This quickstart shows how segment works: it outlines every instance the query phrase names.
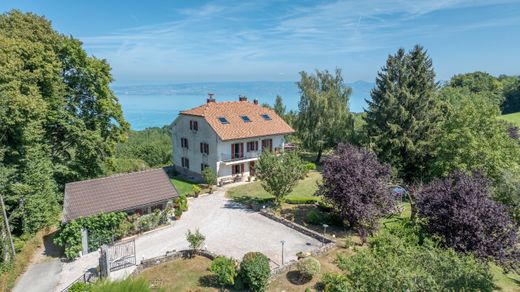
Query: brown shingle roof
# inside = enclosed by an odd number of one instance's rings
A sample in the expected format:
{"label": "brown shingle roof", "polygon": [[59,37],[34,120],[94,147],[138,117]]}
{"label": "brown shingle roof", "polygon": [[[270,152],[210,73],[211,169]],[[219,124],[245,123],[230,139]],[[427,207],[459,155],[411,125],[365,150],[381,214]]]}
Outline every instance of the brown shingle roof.
{"label": "brown shingle roof", "polygon": [[133,209],[137,207],[164,201],[178,196],[177,191],[170,181],[169,177],[163,169],[154,169],[132,173],[116,175],[103,178],[94,179],[69,183],[65,187],[63,220],[64,222],[82,217],[85,217],[107,212],[121,211]]}
{"label": "brown shingle roof", "polygon": [[[204,117],[205,119],[217,134],[223,141],[273,135],[282,135],[294,133],[294,130],[280,117],[272,110],[268,109],[256,104],[245,101],[237,101],[233,102],[210,102],[198,107],[181,112],[180,114]],[[224,125],[217,119],[223,116],[229,123]],[[247,116],[252,122],[244,122],[240,116]],[[261,117],[264,113],[270,116],[271,120],[265,120]]]}

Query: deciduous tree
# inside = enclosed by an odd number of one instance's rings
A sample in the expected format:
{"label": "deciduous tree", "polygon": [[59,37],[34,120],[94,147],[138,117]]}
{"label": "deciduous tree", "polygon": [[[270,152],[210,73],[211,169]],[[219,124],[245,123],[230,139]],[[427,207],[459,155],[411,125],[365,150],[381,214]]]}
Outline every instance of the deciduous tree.
{"label": "deciduous tree", "polygon": [[517,236],[518,228],[513,223],[504,206],[490,199],[490,183],[485,177],[478,173],[468,174],[461,172],[456,172],[443,179],[436,179],[422,189],[416,203],[418,215],[426,220],[427,229],[433,234],[441,236],[447,246],[464,253],[474,253],[477,257],[495,260],[503,264],[518,264],[518,243]]}
{"label": "deciduous tree", "polygon": [[262,185],[265,191],[275,196],[275,207],[279,207],[287,195],[291,192],[298,182],[305,177],[308,171],[296,152],[284,152],[279,155],[273,152],[267,151],[263,151],[258,161],[255,165],[255,173]]}
{"label": "deciduous tree", "polygon": [[337,69],[334,75],[326,71],[318,71],[313,75],[302,71],[300,74],[301,79],[298,83],[301,96],[299,104],[299,111],[296,125],[297,133],[305,148],[317,152],[316,162],[319,163],[322,153],[325,149],[334,147],[340,142],[347,142],[352,135],[353,127],[353,122],[349,108],[349,98],[351,94],[351,88],[345,85],[341,74],[341,70]]}
{"label": "deciduous tree", "polygon": [[342,218],[348,221],[351,226],[357,228],[359,233],[363,240],[371,233],[377,230],[379,219],[390,212],[395,205],[395,201],[390,190],[390,185],[391,171],[389,166],[380,164],[375,154],[369,150],[346,144],[340,144],[333,155],[325,160],[323,172],[323,180],[318,192],[333,203],[333,205],[338,211]]}

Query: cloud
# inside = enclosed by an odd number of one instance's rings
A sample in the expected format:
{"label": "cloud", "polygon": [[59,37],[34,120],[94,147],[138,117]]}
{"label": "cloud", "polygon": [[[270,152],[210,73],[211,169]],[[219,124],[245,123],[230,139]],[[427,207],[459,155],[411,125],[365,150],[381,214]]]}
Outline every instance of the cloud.
{"label": "cloud", "polygon": [[[406,38],[433,37],[443,34],[478,29],[484,27],[512,25],[519,17],[495,19],[476,19],[470,22],[445,24],[419,21],[429,15],[443,11],[491,5],[488,1],[476,0],[407,1],[403,0],[367,0],[363,1],[340,1],[306,5],[296,2],[261,1],[249,3],[226,1],[216,1],[192,8],[178,10],[171,22],[130,28],[98,36],[81,38],[87,49],[97,55],[109,59],[116,71],[129,75],[174,76],[189,75],[234,74],[238,76],[264,70],[280,76],[277,72],[296,72],[313,61],[328,60],[357,53],[362,54],[397,46]],[[508,4],[510,0],[494,1],[493,5]]]}

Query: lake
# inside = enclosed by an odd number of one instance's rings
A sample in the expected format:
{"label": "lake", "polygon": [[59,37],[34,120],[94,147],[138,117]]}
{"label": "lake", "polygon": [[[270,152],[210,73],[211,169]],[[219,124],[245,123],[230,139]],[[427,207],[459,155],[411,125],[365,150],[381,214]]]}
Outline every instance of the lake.
{"label": "lake", "polygon": [[[180,111],[195,107],[205,103],[209,92],[214,93],[217,101],[231,101],[238,100],[238,95],[245,95],[252,101],[255,97],[261,103],[268,103],[273,105],[276,95],[281,95],[288,110],[297,110],[300,97],[298,89],[295,82],[209,82],[205,83],[194,83],[159,85],[112,86],[114,91],[118,97],[121,104],[125,118],[134,130],[140,130],[150,127],[161,127],[170,123],[176,118]],[[361,81],[346,84],[353,90],[350,100],[350,109],[354,112],[361,112],[366,105],[365,99],[369,98],[370,91],[373,87],[373,83]]]}

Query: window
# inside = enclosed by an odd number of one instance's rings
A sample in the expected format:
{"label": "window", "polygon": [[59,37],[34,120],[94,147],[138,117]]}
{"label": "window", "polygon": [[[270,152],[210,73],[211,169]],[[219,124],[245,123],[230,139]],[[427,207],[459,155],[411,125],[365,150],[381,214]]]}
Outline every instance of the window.
{"label": "window", "polygon": [[188,145],[188,139],[186,138],[181,138],[181,147],[184,148],[188,149],[189,148]]}
{"label": "window", "polygon": [[189,159],[184,157],[182,157],[181,160],[182,167],[185,168],[189,169]]}
{"label": "window", "polygon": [[248,116],[244,116],[246,115],[242,116],[241,115],[242,120],[247,123],[247,122],[251,122],[251,121]]}
{"label": "window", "polygon": [[231,158],[233,159],[242,158],[244,157],[243,152],[243,143],[234,143],[236,144],[231,144]]}
{"label": "window", "polygon": [[235,164],[237,165],[232,165],[232,175],[241,174],[243,174],[244,170],[244,164]]}
{"label": "window", "polygon": [[201,153],[205,154],[209,154],[209,145],[210,144],[206,143],[201,142],[200,145],[200,149]]}
{"label": "window", "polygon": [[229,123],[225,117],[219,117],[218,120],[223,124],[229,124]]}
{"label": "window", "polygon": [[209,165],[202,163],[201,166],[201,172],[204,171],[205,168],[209,167]]}
{"label": "window", "polygon": [[196,121],[190,120],[190,130],[197,131],[198,131],[198,121]]}
{"label": "window", "polygon": [[258,141],[250,141],[252,142],[247,142],[247,152],[258,151]]}
{"label": "window", "polygon": [[272,151],[272,139],[266,139],[262,140],[262,150],[268,149],[266,150]]}
{"label": "window", "polygon": [[271,120],[270,116],[267,114],[262,114],[261,116],[264,120],[269,121]]}

